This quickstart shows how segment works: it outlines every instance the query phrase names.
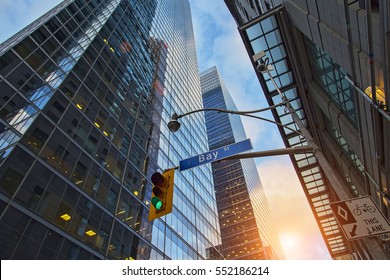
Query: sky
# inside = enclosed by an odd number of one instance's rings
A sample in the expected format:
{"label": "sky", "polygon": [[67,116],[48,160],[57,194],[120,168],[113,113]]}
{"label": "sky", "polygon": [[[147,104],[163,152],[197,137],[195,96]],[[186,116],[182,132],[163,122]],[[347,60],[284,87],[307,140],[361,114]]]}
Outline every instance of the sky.
{"label": "sky", "polygon": [[[189,0],[191,7],[199,67],[200,72],[216,65],[239,111],[250,110],[268,107],[260,86],[233,19],[225,5],[223,0]],[[278,156],[256,159],[256,164],[279,235],[286,259],[293,260],[322,260],[331,259],[292,165],[288,156]],[[0,44],[60,2],[59,0],[0,0]],[[254,151],[258,151],[285,148],[280,135],[274,124],[251,118],[242,118],[247,135],[252,140]],[[266,112],[258,116],[273,120],[272,115]]]}

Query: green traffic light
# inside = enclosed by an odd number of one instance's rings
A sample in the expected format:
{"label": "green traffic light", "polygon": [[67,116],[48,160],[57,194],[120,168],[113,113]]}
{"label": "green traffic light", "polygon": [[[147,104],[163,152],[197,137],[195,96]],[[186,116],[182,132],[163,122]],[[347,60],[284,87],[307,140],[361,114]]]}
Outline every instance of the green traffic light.
{"label": "green traffic light", "polygon": [[151,200],[152,205],[157,209],[155,210],[161,210],[162,206],[163,206],[163,202],[156,196],[154,196]]}

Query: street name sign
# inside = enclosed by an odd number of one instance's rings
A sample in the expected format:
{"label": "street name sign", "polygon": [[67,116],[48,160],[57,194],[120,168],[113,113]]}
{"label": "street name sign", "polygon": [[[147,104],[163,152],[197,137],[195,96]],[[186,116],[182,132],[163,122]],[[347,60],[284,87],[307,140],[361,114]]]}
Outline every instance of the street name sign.
{"label": "street name sign", "polygon": [[239,153],[253,149],[252,142],[251,144],[250,138],[242,141],[229,145],[216,149],[210,151],[187,159],[181,160],[179,163],[179,170],[181,171],[189,169],[197,166],[216,161],[221,160]]}
{"label": "street name sign", "polygon": [[335,216],[347,239],[352,240],[373,236],[390,232],[390,223],[378,208],[370,196],[362,197],[331,203],[330,206]]}

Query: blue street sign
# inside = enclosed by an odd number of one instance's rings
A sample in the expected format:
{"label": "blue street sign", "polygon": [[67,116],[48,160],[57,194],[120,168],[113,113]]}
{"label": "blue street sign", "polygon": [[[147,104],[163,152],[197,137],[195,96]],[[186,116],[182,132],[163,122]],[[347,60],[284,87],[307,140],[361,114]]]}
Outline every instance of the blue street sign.
{"label": "blue street sign", "polygon": [[179,167],[180,171],[188,169],[201,165],[211,162],[217,161],[234,155],[245,151],[253,149],[252,143],[251,143],[250,139],[246,139],[246,140],[222,147],[202,154],[183,160],[179,161]]}

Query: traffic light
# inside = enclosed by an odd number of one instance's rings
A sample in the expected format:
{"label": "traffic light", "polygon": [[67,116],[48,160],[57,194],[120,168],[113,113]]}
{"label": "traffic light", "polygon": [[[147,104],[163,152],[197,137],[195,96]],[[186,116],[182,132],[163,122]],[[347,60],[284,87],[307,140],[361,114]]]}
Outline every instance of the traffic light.
{"label": "traffic light", "polygon": [[174,177],[174,169],[169,169],[162,173],[156,172],[151,176],[151,180],[153,185],[151,203],[149,211],[149,222],[155,219],[170,213],[172,212],[173,199]]}

